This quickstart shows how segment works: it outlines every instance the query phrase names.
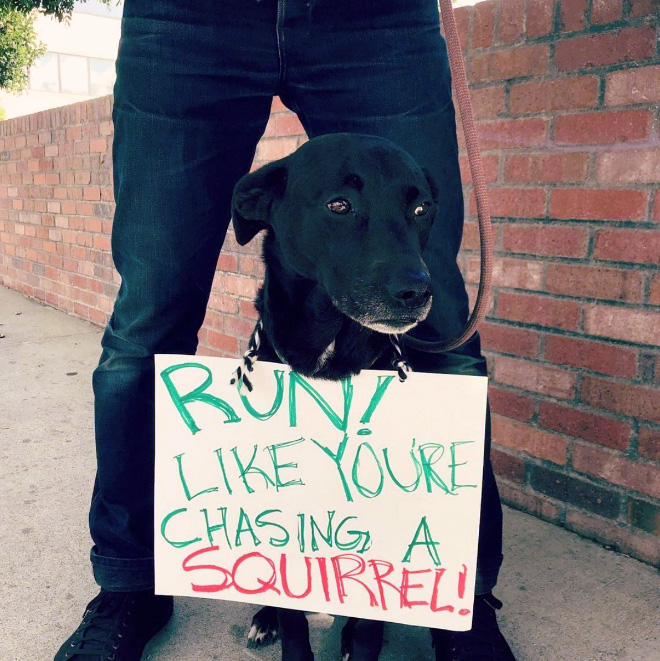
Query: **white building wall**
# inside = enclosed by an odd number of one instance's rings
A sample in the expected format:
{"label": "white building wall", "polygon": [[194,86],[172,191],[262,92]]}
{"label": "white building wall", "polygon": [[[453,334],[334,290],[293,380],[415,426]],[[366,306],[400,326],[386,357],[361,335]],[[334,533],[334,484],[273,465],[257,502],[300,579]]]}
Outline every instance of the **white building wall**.
{"label": "white building wall", "polygon": [[[6,112],[6,119],[69,104],[112,93],[112,86],[115,77],[114,68],[120,36],[122,3],[118,7],[115,0],[110,8],[93,0],[83,3],[78,3],[71,16],[70,22],[59,22],[56,18],[39,15],[35,22],[35,30],[39,39],[45,43],[48,51],[43,61],[34,66],[31,71],[29,88],[22,93],[12,94],[0,89],[0,103]],[[37,89],[44,86],[55,87],[58,89]]]}

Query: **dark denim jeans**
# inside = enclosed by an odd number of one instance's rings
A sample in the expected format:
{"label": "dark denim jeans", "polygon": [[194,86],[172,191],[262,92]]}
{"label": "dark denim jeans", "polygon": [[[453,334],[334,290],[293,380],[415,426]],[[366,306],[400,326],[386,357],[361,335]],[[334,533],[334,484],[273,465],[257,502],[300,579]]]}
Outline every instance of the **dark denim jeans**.
{"label": "dark denim jeans", "polygon": [[[268,118],[274,94],[298,115],[309,137],[336,132],[357,132],[387,137],[406,150],[440,182],[443,208],[434,226],[425,257],[433,277],[434,303],[432,314],[418,334],[433,338],[455,334],[466,318],[468,305],[464,284],[456,262],[463,226],[463,205],[447,57],[435,0],[196,0],[126,0],[116,69],[113,158],[116,209],[112,237],[113,259],[123,281],[102,341],[103,351],[93,377],[98,468],[90,515],[93,572],[99,585],[114,591],[145,589],[153,585],[153,563],[154,353],[195,353],[219,253],[230,221],[230,198],[235,181],[248,171]],[[487,451],[481,517],[477,593],[488,592],[495,584],[501,560],[501,506]],[[459,350],[443,354],[409,353],[412,368],[435,372],[486,374],[486,367],[477,337]]]}

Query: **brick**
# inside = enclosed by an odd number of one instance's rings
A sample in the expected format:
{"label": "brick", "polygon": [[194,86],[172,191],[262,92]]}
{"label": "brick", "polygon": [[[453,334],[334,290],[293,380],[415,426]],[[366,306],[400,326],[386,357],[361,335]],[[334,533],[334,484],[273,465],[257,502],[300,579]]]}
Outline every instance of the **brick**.
{"label": "brick", "polygon": [[[545,216],[546,200],[546,190],[539,188],[525,189],[517,188],[490,188],[488,192],[490,211],[492,217],[520,217],[529,218]],[[471,194],[469,202],[469,213],[476,214],[477,210],[475,195]]]}
{"label": "brick", "polygon": [[258,285],[257,281],[252,278],[226,273],[223,278],[224,282],[224,291],[227,293],[246,297],[252,299],[256,296]]}
{"label": "brick", "polygon": [[499,292],[497,299],[497,316],[504,319],[566,330],[578,330],[580,325],[581,310],[582,306],[579,302],[574,301],[514,292]]}
{"label": "brick", "polygon": [[655,28],[650,26],[641,27],[629,27],[609,32],[579,36],[558,41],[555,47],[555,64],[559,70],[575,70],[599,66],[604,66],[627,62],[637,62],[655,56]]}
{"label": "brick", "polygon": [[505,7],[501,7],[499,14],[498,27],[498,41],[501,43],[508,43],[516,41],[522,36],[524,28],[524,4],[523,0],[508,0]]}
{"label": "brick", "polygon": [[550,396],[560,399],[571,399],[575,394],[576,375],[572,372],[555,367],[530,361],[502,356],[498,356],[495,365],[495,380],[499,383]]}
{"label": "brick", "polygon": [[553,335],[546,335],[544,353],[545,359],[556,364],[573,366],[607,374],[612,376],[627,377],[635,376],[637,369],[637,354],[634,350],[622,347],[584,339]]}
{"label": "brick", "polygon": [[609,183],[660,183],[660,149],[633,149],[622,151],[599,153],[597,163],[597,177],[600,182]]}
{"label": "brick", "polygon": [[293,137],[280,137],[272,139],[267,139],[263,140],[258,143],[256,159],[260,161],[268,162],[282,158],[296,150],[297,146],[297,138]]}
{"label": "brick", "polygon": [[495,52],[473,55],[470,62],[470,79],[472,83],[481,82],[491,82],[512,79],[520,77],[541,75],[547,72],[549,59],[549,48],[547,44],[537,44],[539,45],[526,46]]}
{"label": "brick", "polygon": [[660,538],[660,506],[635,498],[631,498],[628,503],[628,518],[632,526],[643,530]]}
{"label": "brick", "polygon": [[256,310],[252,301],[244,300],[239,300],[239,314],[243,317],[254,321],[258,318],[258,314]]}
{"label": "brick", "polygon": [[107,150],[107,140],[104,138],[95,139],[90,141],[90,152],[94,152],[105,153]]}
{"label": "brick", "polygon": [[228,335],[208,329],[207,330],[207,334],[208,342],[212,347],[221,351],[236,355],[238,354],[238,341],[236,337]]}
{"label": "brick", "polygon": [[617,453],[577,442],[573,447],[572,460],[573,468],[577,471],[598,477],[610,482],[656,498],[660,498],[660,467],[647,463],[641,463],[630,460]]}
{"label": "brick", "polygon": [[569,264],[551,263],[546,266],[545,283],[545,289],[549,292],[578,297],[606,299],[633,302],[640,302],[642,297],[643,274],[636,270],[611,268],[596,266],[584,266]]}
{"label": "brick", "polygon": [[571,530],[603,544],[613,545],[617,550],[643,560],[653,565],[660,563],[660,546],[656,537],[643,533],[631,532],[628,528],[609,520],[568,508],[566,513],[565,526]]}
{"label": "brick", "polygon": [[550,502],[547,498],[538,495],[519,485],[507,482],[500,482],[498,486],[502,502],[511,507],[524,511],[537,517],[552,522],[559,523],[562,514],[565,508],[565,505]]}
{"label": "brick", "polygon": [[593,0],[590,18],[592,24],[607,24],[619,20],[622,15],[622,0]]}
{"label": "brick", "polygon": [[628,448],[631,431],[630,424],[609,417],[579,410],[571,407],[558,405],[553,402],[541,401],[539,411],[539,424],[545,428],[571,436],[581,438],[597,444],[620,450],[624,450]]}
{"label": "brick", "polygon": [[297,115],[293,113],[286,113],[284,114],[274,116],[275,133],[279,136],[303,135],[305,132]]}
{"label": "brick", "polygon": [[649,137],[654,116],[650,110],[623,110],[606,112],[591,112],[557,116],[555,123],[555,143],[560,144],[613,144],[622,142],[643,140]]}
{"label": "brick", "polygon": [[585,153],[577,153],[555,154],[537,153],[539,154],[522,154],[506,155],[504,180],[534,183],[559,182],[581,182],[586,180],[588,174],[589,154]]}
{"label": "brick", "polygon": [[518,422],[496,415],[492,419],[492,429],[493,441],[498,445],[561,465],[565,464],[567,460],[567,441],[561,436],[537,429],[527,424]]}
{"label": "brick", "polygon": [[568,32],[582,30],[586,25],[586,17],[588,5],[587,0],[561,0],[560,13],[560,17],[563,30]]}
{"label": "brick", "polygon": [[[493,287],[503,287],[530,290],[540,290],[542,286],[542,278],[543,262],[524,259],[511,259],[495,257],[493,261],[492,282]],[[471,282],[478,282],[480,270],[480,259],[476,258],[468,260],[467,280]]]}
{"label": "brick", "polygon": [[503,237],[502,242],[504,250],[512,252],[569,257],[581,257],[587,254],[588,233],[586,229],[544,225],[531,225],[513,224],[504,226],[502,230]]}
{"label": "brick", "polygon": [[642,456],[660,462],[660,428],[655,428],[648,426],[640,425],[638,436],[638,453]]}
{"label": "brick", "polygon": [[523,483],[525,476],[525,462],[520,458],[504,452],[494,448],[491,450],[490,457],[496,476],[504,478],[513,482]]}
{"label": "brick", "polygon": [[635,17],[648,16],[657,16],[659,11],[660,11],[659,0],[629,0],[630,4],[630,16]]}
{"label": "brick", "polygon": [[284,104],[279,96],[274,96],[271,103],[271,108],[270,112],[274,114],[274,113],[285,112],[290,111]]}
{"label": "brick", "polygon": [[582,378],[581,391],[582,401],[593,406],[629,416],[660,424],[660,389],[653,387],[615,381],[603,378],[586,375]]}
{"label": "brick", "polygon": [[474,118],[479,119],[490,118],[494,117],[503,111],[505,106],[505,89],[503,85],[493,86],[475,89],[470,91],[474,113]]}
{"label": "brick", "polygon": [[504,119],[492,121],[481,121],[476,124],[480,145],[483,150],[502,148],[535,147],[542,146],[547,143],[548,131],[548,121],[543,119],[531,118],[527,119]]}
{"label": "brick", "polygon": [[[498,177],[499,156],[495,154],[491,154],[489,155],[482,155],[481,159],[484,175],[484,179],[486,183],[491,183],[497,181]],[[459,164],[461,172],[461,179],[464,185],[472,183],[472,176],[467,156],[463,155],[459,157]]]}
{"label": "brick", "polygon": [[491,0],[487,2],[480,2],[474,7],[473,14],[472,48],[483,48],[492,45],[494,38],[495,10],[495,2]]}
{"label": "brick", "polygon": [[470,222],[468,221],[464,223],[462,242],[461,245],[464,250],[478,250],[480,246],[479,230],[477,222]]}
{"label": "brick", "polygon": [[621,495],[613,490],[603,488],[585,480],[574,477],[552,469],[537,465],[532,465],[530,469],[530,486],[535,490],[545,495],[567,503],[575,505],[601,516],[613,519],[617,518],[621,505]]}
{"label": "brick", "polygon": [[483,345],[485,349],[528,357],[537,357],[539,350],[539,336],[538,332],[487,322],[483,322],[479,330],[483,340]]}
{"label": "brick", "polygon": [[658,221],[660,221],[660,192],[656,191],[655,196],[653,212],[653,220]]}
{"label": "brick", "polygon": [[225,253],[221,253],[218,259],[217,266],[218,270],[224,271],[237,272],[238,268],[238,259],[236,255]]}
{"label": "brick", "polygon": [[254,329],[255,325],[253,321],[242,319],[238,317],[229,316],[225,316],[224,321],[224,331],[241,339],[248,339],[251,335]]}
{"label": "brick", "polygon": [[238,313],[239,307],[238,299],[232,296],[213,291],[211,294],[209,300],[208,308],[212,310],[216,310],[223,313],[236,314]]}
{"label": "brick", "polygon": [[469,6],[464,6],[455,8],[455,17],[462,51],[465,52],[468,46],[468,36],[470,20],[472,13],[472,8]]}
{"label": "brick", "polygon": [[497,387],[493,384],[489,384],[488,391],[488,398],[492,412],[506,417],[522,421],[528,421],[534,416],[535,406],[535,400],[531,397]]}
{"label": "brick", "polygon": [[529,0],[527,8],[526,33],[528,37],[539,37],[544,36],[552,32],[554,15],[554,0]]}
{"label": "brick", "polygon": [[585,309],[585,330],[588,334],[622,340],[629,342],[657,346],[660,342],[660,310],[644,310],[625,308],[603,305],[594,305]]}
{"label": "brick", "polygon": [[649,293],[649,298],[648,302],[653,305],[660,305],[660,274],[655,274],[652,278],[650,282]]}
{"label": "brick", "polygon": [[599,259],[627,262],[657,264],[660,260],[660,232],[656,231],[616,229],[617,230],[601,230],[596,232],[594,256]]}
{"label": "brick", "polygon": [[622,189],[577,188],[554,188],[551,193],[550,210],[550,216],[557,219],[617,220],[645,220],[649,194],[645,191]]}

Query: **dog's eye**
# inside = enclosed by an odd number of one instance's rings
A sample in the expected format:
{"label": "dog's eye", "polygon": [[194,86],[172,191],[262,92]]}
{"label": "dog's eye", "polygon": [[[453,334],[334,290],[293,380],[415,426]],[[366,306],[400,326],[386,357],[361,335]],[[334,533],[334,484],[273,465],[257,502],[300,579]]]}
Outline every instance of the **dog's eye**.
{"label": "dog's eye", "polygon": [[334,213],[344,215],[350,212],[352,208],[350,203],[347,199],[343,198],[338,198],[333,200],[326,204],[327,208]]}
{"label": "dog's eye", "polygon": [[425,215],[428,211],[429,207],[428,203],[425,202],[416,206],[413,212],[415,216],[420,216]]}

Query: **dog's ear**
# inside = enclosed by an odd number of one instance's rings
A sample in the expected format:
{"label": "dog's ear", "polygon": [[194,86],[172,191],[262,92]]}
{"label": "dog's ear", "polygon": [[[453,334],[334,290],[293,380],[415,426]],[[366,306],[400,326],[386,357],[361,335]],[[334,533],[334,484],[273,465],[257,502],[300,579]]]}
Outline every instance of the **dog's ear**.
{"label": "dog's ear", "polygon": [[427,168],[422,167],[422,171],[426,179],[432,194],[433,202],[437,204],[439,203],[439,189],[437,185],[433,176]]}
{"label": "dog's ear", "polygon": [[237,242],[242,246],[251,241],[258,232],[271,226],[271,210],[273,201],[283,196],[286,188],[287,176],[287,166],[284,159],[279,159],[243,176],[235,185],[232,196],[231,209],[234,230]]}

